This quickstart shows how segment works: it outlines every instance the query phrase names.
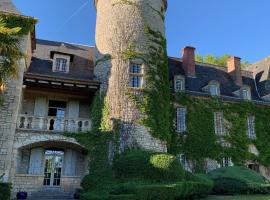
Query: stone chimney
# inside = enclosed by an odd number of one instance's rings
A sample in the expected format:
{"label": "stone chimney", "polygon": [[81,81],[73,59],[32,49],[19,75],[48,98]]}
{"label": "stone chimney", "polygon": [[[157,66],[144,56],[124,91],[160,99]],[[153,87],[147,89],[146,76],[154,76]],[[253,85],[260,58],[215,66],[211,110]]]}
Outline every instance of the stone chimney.
{"label": "stone chimney", "polygon": [[182,60],[183,64],[183,68],[185,71],[186,75],[190,77],[194,77],[196,76],[195,65],[195,48],[190,46],[185,47],[182,51],[183,55]]}
{"label": "stone chimney", "polygon": [[227,62],[227,69],[229,74],[231,75],[235,82],[238,86],[242,86],[243,82],[242,82],[241,65],[241,58],[233,56],[229,58]]}

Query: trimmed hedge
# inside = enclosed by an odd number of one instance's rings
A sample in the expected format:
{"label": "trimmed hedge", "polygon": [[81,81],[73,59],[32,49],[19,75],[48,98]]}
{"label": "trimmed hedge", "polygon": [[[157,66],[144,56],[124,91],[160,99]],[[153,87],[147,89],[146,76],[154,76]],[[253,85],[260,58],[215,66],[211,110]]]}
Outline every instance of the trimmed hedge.
{"label": "trimmed hedge", "polygon": [[10,199],[11,189],[11,184],[7,183],[0,183],[0,200],[8,200]]}
{"label": "trimmed hedge", "polygon": [[[134,184],[132,188],[128,185],[126,189],[124,189],[124,185],[120,185],[120,189],[116,187],[110,194],[103,194],[92,192],[85,193],[81,196],[83,200],[108,200],[112,199],[117,200],[176,200],[191,199],[205,197],[210,193],[212,189],[212,185],[207,183],[189,182],[176,182],[178,183],[166,184],[156,184],[136,185]],[[126,193],[128,194],[123,194],[122,192]]]}
{"label": "trimmed hedge", "polygon": [[175,156],[169,154],[155,153],[144,151],[132,151],[130,152],[126,152],[117,157],[114,161],[113,165],[113,169],[115,173],[116,178],[127,179],[143,179],[157,181],[179,181],[183,180],[184,172],[180,162]]}
{"label": "trimmed hedge", "polygon": [[209,178],[210,178],[214,181],[214,185],[213,192],[216,194],[243,194],[247,193],[262,194],[269,193],[270,191],[270,183],[261,175],[260,174],[245,167],[227,167],[225,168],[221,168],[213,171],[207,174]]}

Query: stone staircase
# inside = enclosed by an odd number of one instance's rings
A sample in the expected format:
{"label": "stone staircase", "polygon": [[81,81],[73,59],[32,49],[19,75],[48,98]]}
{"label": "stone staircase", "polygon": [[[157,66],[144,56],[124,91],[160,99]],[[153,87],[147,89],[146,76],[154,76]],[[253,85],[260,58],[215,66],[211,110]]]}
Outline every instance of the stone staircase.
{"label": "stone staircase", "polygon": [[62,191],[64,190],[58,189],[47,189],[49,190],[43,189],[42,191],[36,192],[32,194],[32,195],[28,197],[28,200],[73,200],[73,193],[69,193]]}

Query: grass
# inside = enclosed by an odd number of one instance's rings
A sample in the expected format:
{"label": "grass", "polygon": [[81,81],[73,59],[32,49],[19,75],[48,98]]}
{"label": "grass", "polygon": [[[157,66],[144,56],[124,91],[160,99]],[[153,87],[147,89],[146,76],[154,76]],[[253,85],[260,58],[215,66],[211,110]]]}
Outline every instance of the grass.
{"label": "grass", "polygon": [[237,196],[210,196],[204,200],[270,200],[270,195],[241,195]]}

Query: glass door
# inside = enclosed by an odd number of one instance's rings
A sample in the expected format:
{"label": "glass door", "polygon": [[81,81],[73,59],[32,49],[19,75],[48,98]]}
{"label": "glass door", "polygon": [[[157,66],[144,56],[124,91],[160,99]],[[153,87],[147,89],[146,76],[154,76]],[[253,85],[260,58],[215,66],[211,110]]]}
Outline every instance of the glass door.
{"label": "glass door", "polygon": [[64,151],[56,150],[46,150],[45,153],[45,163],[44,176],[44,180],[43,185],[46,186],[60,186],[62,169],[63,167],[63,163]]}

